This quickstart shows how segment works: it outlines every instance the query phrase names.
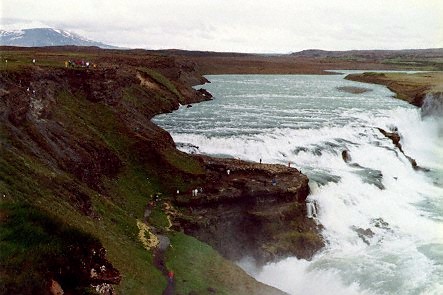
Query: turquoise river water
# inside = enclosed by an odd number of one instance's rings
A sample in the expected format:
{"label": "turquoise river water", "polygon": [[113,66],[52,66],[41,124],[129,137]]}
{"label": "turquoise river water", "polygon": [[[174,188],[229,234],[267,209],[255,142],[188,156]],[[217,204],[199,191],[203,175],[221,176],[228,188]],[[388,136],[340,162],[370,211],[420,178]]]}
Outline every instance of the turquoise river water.
{"label": "turquoise river water", "polygon": [[[318,205],[318,222],[324,226],[323,235],[328,245],[310,261],[290,257],[257,270],[247,257],[237,263],[258,280],[292,294],[443,294],[443,119],[442,106],[435,97],[426,97],[426,112],[392,97],[392,93],[384,86],[367,84],[344,80],[344,74],[319,76],[309,75],[222,75],[206,76],[212,82],[203,86],[216,97],[211,101],[196,104],[191,108],[182,107],[171,114],[164,114],[153,118],[156,123],[170,132],[180,149],[192,153],[196,152],[221,157],[233,157],[258,162],[260,158],[266,163],[291,163],[310,178],[311,194],[308,199]],[[405,156],[376,127],[399,132],[404,152],[430,171],[426,172],[414,170]],[[367,93],[353,94],[337,90],[341,86],[355,86],[369,88]],[[344,150],[348,151],[352,163],[345,163],[341,157]]]}

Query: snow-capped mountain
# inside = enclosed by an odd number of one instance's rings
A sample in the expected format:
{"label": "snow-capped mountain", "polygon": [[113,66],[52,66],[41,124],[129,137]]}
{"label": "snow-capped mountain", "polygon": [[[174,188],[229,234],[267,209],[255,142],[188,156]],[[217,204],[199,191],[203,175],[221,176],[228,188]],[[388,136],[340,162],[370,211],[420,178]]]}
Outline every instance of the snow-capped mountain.
{"label": "snow-capped mountain", "polygon": [[104,43],[89,40],[77,34],[61,30],[49,28],[35,28],[31,29],[27,29],[11,31],[0,30],[0,45],[18,46],[27,47],[57,46],[69,45],[86,46],[95,46],[103,48],[117,48],[117,47],[104,44]]}

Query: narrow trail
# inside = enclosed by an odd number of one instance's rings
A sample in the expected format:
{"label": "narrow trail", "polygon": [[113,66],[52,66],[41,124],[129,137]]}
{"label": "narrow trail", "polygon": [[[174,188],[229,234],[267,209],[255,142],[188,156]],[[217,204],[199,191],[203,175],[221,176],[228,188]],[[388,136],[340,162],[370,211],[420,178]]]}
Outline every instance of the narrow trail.
{"label": "narrow trail", "polygon": [[154,265],[157,269],[161,271],[163,275],[167,278],[167,285],[162,294],[165,295],[172,295],[176,294],[175,289],[175,285],[174,278],[169,276],[170,271],[167,268],[165,264],[165,250],[163,250],[159,247],[154,250]]}
{"label": "narrow trail", "polygon": [[[167,285],[162,294],[165,295],[172,295],[176,294],[175,289],[175,284],[174,280],[173,275],[171,277],[171,271],[166,268],[165,261],[165,253],[170,245],[170,240],[167,236],[158,234],[156,228],[151,226],[155,235],[158,239],[158,243],[153,252],[153,259],[154,265],[167,279]],[[152,212],[152,208],[149,204],[145,209],[144,216],[144,223],[147,224],[148,218]]]}

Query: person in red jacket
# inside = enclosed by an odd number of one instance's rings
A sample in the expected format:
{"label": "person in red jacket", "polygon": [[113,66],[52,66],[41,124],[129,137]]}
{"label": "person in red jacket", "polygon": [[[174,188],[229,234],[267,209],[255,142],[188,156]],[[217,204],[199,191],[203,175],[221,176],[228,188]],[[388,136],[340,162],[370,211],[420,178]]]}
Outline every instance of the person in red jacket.
{"label": "person in red jacket", "polygon": [[168,279],[169,283],[173,283],[174,276],[174,272],[173,271],[169,271],[168,274]]}

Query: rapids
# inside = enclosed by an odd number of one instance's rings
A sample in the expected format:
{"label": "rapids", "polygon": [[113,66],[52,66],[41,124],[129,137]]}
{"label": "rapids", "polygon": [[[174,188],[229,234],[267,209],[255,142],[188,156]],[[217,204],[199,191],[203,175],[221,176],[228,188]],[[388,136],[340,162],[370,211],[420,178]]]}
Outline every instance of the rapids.
{"label": "rapids", "polygon": [[[322,76],[304,75],[216,75],[206,77],[212,82],[203,86],[215,96],[214,100],[195,105],[191,108],[182,107],[174,113],[159,115],[153,119],[157,124],[169,131],[180,148],[188,152],[197,152],[220,157],[232,157],[259,162],[290,164],[302,170],[310,179],[311,194],[309,199],[317,203],[318,220],[324,227],[323,235],[328,245],[310,261],[290,257],[257,270],[247,257],[238,264],[257,279],[292,294],[443,294],[443,118],[441,97],[428,96],[422,111],[414,106],[392,98],[392,94],[386,87],[344,80],[344,74]],[[415,159],[420,166],[427,168],[429,172],[414,170],[405,156],[385,137],[376,128],[388,130],[398,129],[405,154]],[[372,91],[356,94],[340,91],[338,87],[365,87]],[[343,150],[351,157],[347,164],[342,157]]]}

